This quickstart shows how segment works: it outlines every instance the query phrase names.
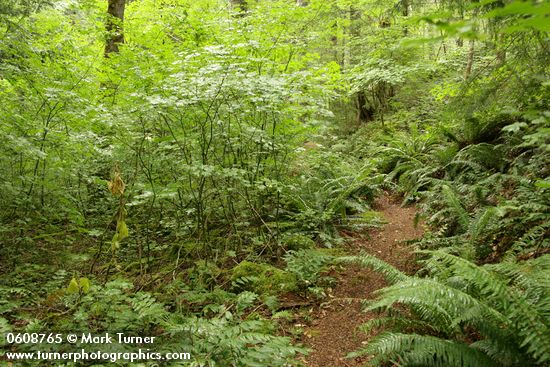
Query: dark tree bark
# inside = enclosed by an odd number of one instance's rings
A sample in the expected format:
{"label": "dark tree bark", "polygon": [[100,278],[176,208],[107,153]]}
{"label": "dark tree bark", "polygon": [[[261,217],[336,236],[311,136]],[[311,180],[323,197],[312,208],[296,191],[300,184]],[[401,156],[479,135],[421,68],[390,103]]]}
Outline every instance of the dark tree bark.
{"label": "dark tree bark", "polygon": [[357,92],[356,96],[357,118],[357,123],[368,122],[374,120],[374,111],[367,98],[365,92],[361,90],[361,91]]}
{"label": "dark tree bark", "polygon": [[125,43],[124,42],[123,25],[126,0],[108,0],[108,17],[106,25],[107,37],[104,53],[105,57],[109,57],[109,54],[113,52],[119,52],[119,44]]}
{"label": "dark tree bark", "polygon": [[238,11],[240,15],[244,15],[248,9],[248,5],[246,0],[230,0],[231,6],[234,9]]}
{"label": "dark tree bark", "polygon": [[409,5],[409,0],[402,0],[400,5],[401,7],[402,16],[406,17],[409,16],[409,9],[410,3]]}
{"label": "dark tree bark", "polygon": [[[400,5],[401,7],[402,16],[404,17],[408,17],[409,15],[409,9],[410,3],[409,5],[409,0],[402,0]],[[405,25],[403,29],[403,33],[406,37],[408,34],[408,27]]]}

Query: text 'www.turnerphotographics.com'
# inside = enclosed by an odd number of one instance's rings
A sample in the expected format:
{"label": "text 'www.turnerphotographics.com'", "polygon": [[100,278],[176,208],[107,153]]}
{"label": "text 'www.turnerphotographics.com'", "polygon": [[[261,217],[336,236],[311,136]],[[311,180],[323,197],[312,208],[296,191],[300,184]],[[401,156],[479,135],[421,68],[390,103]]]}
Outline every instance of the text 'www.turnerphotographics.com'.
{"label": "text 'www.turnerphotographics.com'", "polygon": [[[191,360],[191,354],[183,351],[158,353],[152,350],[156,337],[152,336],[141,336],[127,335],[123,333],[106,333],[97,335],[90,333],[72,333],[68,334],[52,333],[8,333],[4,335],[5,343],[13,348],[4,354],[3,358],[9,361],[39,360],[44,361],[72,361],[76,362],[85,360],[106,361],[114,362],[121,361],[146,361]],[[52,351],[51,346],[46,350],[38,350],[40,345],[62,345],[71,344],[79,350],[66,351],[64,346],[63,351]],[[120,344],[123,351],[101,351],[101,345],[115,345]],[[25,352],[17,350],[25,348]],[[136,347],[135,351],[130,347]]]}

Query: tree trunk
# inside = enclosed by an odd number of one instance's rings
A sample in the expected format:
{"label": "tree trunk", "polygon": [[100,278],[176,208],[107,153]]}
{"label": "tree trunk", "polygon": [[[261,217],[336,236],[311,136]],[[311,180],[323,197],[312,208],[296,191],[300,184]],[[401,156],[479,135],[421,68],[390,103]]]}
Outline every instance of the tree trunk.
{"label": "tree trunk", "polygon": [[125,6],[126,0],[108,0],[108,17],[106,25],[107,37],[104,54],[108,58],[110,53],[115,52],[115,53],[119,52],[119,44],[124,43],[123,25],[124,15]]}
{"label": "tree trunk", "polygon": [[[402,16],[404,17],[408,17],[409,15],[409,9],[410,3],[409,5],[409,0],[402,0],[400,5],[401,5]],[[408,26],[404,24],[403,31],[404,36],[407,36],[408,34]]]}
{"label": "tree trunk", "polygon": [[467,63],[466,68],[464,72],[464,79],[467,80],[471,74],[474,58],[474,48],[475,42],[474,40],[470,40],[470,44],[469,49]]}
{"label": "tree trunk", "polygon": [[358,125],[362,122],[368,122],[374,120],[374,112],[366,96],[365,92],[361,90],[361,91],[357,92],[356,97],[357,117],[356,117]]}
{"label": "tree trunk", "polygon": [[501,34],[497,36],[496,57],[497,63],[497,67],[501,67],[505,65],[506,61],[506,55],[505,38],[505,34],[501,33]]}
{"label": "tree trunk", "polygon": [[245,14],[248,9],[248,5],[246,0],[230,0],[231,8],[238,11],[241,16]]}

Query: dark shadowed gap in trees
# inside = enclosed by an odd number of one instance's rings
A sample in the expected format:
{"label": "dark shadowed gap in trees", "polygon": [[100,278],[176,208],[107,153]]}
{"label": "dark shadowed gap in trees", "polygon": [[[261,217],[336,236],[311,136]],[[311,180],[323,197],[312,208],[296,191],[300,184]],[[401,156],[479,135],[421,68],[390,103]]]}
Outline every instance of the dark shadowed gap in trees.
{"label": "dark shadowed gap in trees", "polygon": [[357,119],[357,123],[368,122],[374,120],[374,109],[371,107],[364,90],[359,90],[356,95]]}
{"label": "dark shadowed gap in trees", "polygon": [[238,11],[239,15],[240,16],[244,16],[245,14],[248,10],[248,5],[246,0],[230,0],[231,8],[234,10]]}

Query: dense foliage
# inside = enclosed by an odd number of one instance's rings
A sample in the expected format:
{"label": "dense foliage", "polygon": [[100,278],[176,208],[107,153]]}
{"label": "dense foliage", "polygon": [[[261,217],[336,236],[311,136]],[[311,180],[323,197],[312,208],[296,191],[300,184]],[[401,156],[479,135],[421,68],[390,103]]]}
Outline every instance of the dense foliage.
{"label": "dense foliage", "polygon": [[[362,350],[371,365],[430,366],[544,366],[549,362],[550,268],[550,120],[548,64],[549,3],[539,1],[423,2],[358,0],[305,1],[145,0],[126,1],[124,20],[112,17],[104,0],[27,0],[0,3],[0,332],[120,332],[158,337],[155,347],[160,351],[190,352],[195,366],[297,366],[307,350],[298,343],[300,330],[292,327],[294,316],[283,304],[288,295],[319,303],[333,282],[326,270],[354,260],[384,273],[391,284],[367,307],[382,314],[365,328],[384,330]],[[422,209],[419,217],[431,230],[415,244],[422,269],[416,274],[404,274],[371,256],[340,257],[343,234],[379,225],[371,206],[382,190],[391,190]],[[0,352],[34,350],[32,345],[10,345],[0,338]],[[123,40],[114,52],[107,46],[116,39],[116,32],[123,32]],[[96,345],[107,352],[123,346]]]}

